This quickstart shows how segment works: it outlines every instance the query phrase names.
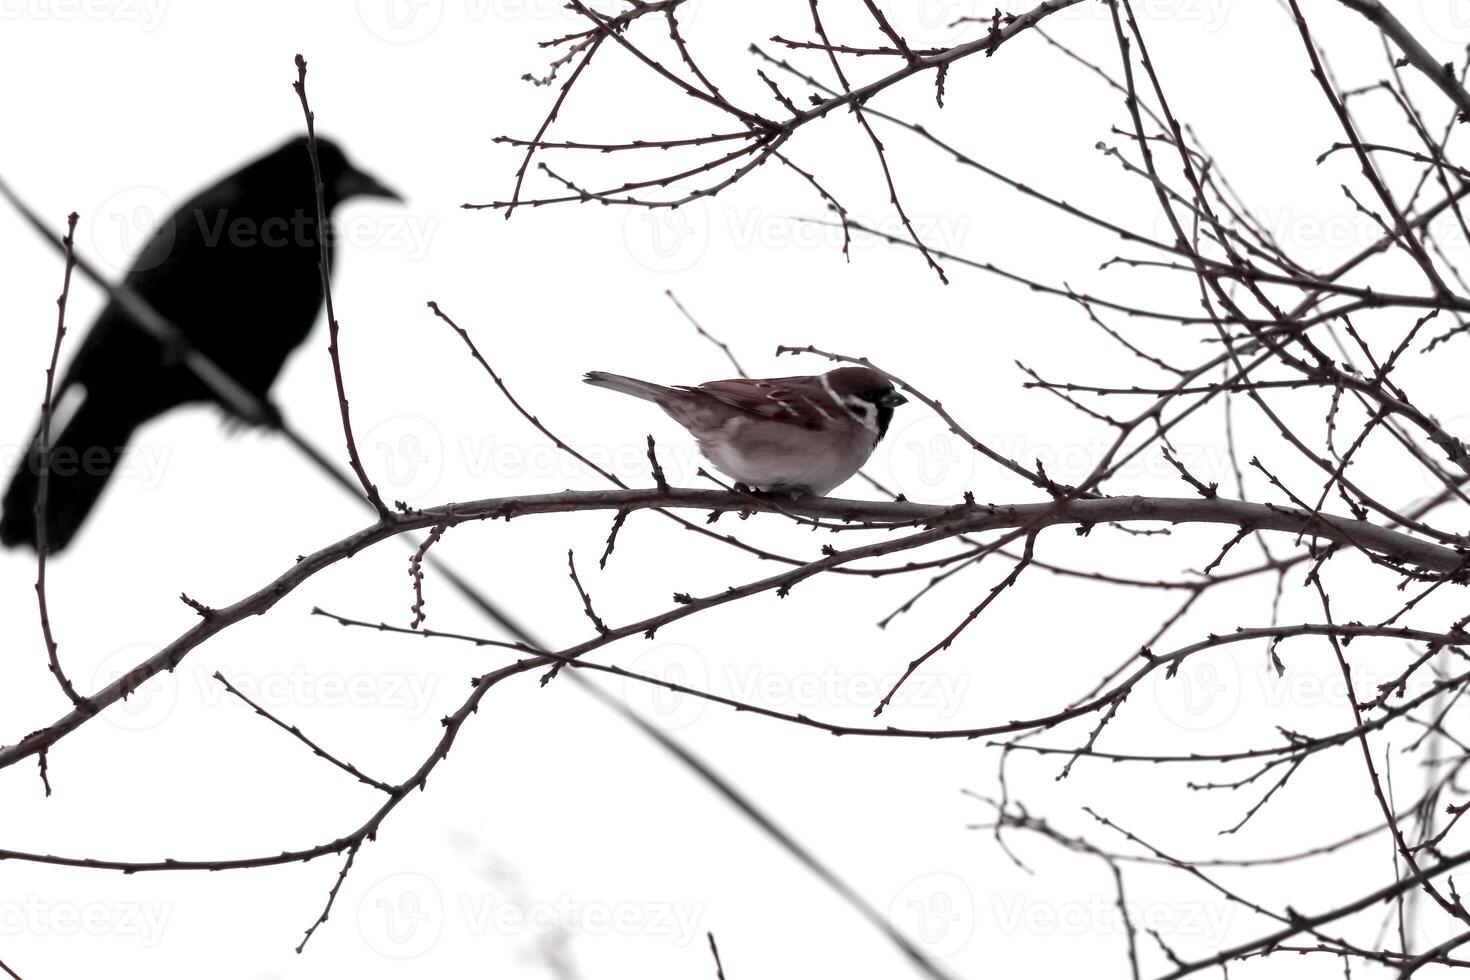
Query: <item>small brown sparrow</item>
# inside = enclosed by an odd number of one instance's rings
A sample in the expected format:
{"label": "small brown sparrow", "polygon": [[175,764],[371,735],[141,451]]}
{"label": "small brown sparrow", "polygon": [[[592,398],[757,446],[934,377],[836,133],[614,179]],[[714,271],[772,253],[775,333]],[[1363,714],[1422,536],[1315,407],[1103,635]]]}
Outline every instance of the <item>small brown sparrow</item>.
{"label": "small brown sparrow", "polygon": [[704,456],[733,480],[757,490],[823,496],[858,472],[888,428],[895,407],[907,401],[883,374],[865,367],[840,367],[823,375],[766,379],[735,379],[708,382],[696,387],[670,387],[603,372],[588,372],[585,382],[654,402],[694,435]]}

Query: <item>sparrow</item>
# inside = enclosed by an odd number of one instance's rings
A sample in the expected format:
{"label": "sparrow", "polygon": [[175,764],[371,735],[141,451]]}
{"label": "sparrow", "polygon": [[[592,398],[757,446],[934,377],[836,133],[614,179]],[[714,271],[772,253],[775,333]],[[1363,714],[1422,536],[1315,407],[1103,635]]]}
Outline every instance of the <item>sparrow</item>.
{"label": "sparrow", "polygon": [[[263,401],[289,354],[306,339],[323,306],[315,184],[307,140],[299,136],[239,168],[171,212],[152,233],[122,281],[178,328],[184,339]],[[107,485],[131,436],[140,425],[180,405],[213,400],[209,389],[184,367],[179,357],[132,323],[123,309],[110,302],[90,327],[55,390],[46,517],[47,551],[59,551],[71,541]],[[42,457],[39,424],[6,489],[0,521],[0,545],[35,545],[35,510]],[[316,139],[327,212],[354,196],[402,199],[375,178],[353,166],[336,143]]]}
{"label": "sparrow", "polygon": [[697,386],[665,386],[605,372],[588,372],[584,382],[653,402],[693,434],[704,457],[739,484],[765,492],[823,496],[850,478],[862,467],[888,429],[895,407],[907,402],[883,373],[864,367],[841,367],[822,375],[765,379],[737,379],[713,381]]}

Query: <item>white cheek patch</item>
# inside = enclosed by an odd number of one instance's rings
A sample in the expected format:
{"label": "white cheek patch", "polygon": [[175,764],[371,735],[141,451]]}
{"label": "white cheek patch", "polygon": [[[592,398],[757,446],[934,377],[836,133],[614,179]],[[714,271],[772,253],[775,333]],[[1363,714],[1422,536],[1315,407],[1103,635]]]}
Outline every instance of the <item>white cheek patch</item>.
{"label": "white cheek patch", "polygon": [[879,434],[877,420],[877,407],[865,399],[854,396],[845,399],[843,403],[862,424],[864,429],[876,436]]}

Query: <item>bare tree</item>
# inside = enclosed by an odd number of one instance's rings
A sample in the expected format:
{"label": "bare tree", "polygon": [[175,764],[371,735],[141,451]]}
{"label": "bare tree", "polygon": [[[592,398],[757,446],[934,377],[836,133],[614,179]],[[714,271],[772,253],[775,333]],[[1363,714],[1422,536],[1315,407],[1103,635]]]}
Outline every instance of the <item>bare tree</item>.
{"label": "bare tree", "polygon": [[[223,630],[268,610],[320,571],[399,535],[428,531],[411,558],[412,620],[404,626],[322,611],[344,625],[509,648],[511,660],[480,676],[407,779],[375,779],[217,678],[225,688],[330,764],[383,794],[357,827],[316,845],[243,859],[127,861],[0,851],[0,858],[133,872],[262,867],[338,854],[343,863],[303,944],[325,923],[358,855],[412,790],[423,788],[481,704],[515,675],[536,674],[545,685],[586,670],[655,686],[791,725],[861,738],[985,740],[998,767],[1000,795],[975,794],[999,848],[1034,835],[1109,868],[1124,936],[1117,973],[1177,978],[1249,959],[1305,954],[1412,974],[1427,965],[1468,966],[1454,951],[1470,939],[1470,914],[1452,880],[1470,853],[1452,842],[1466,804],[1459,776],[1470,755],[1458,727],[1470,635],[1461,592],[1470,559],[1463,531],[1470,447],[1439,421],[1462,393],[1417,385],[1466,342],[1470,287],[1445,240],[1470,234],[1462,208],[1470,172],[1453,162],[1454,137],[1470,111],[1466,66],[1443,65],[1377,0],[1339,0],[1383,46],[1384,78],[1368,88],[1343,90],[1312,30],[1323,7],[1288,0],[1284,20],[1341,136],[1321,157],[1354,161],[1342,208],[1376,227],[1376,239],[1333,269],[1311,269],[1234,190],[1173,107],[1131,0],[1103,0],[1114,60],[1093,62],[1045,34],[1047,18],[1081,0],[1047,0],[1024,12],[970,19],[974,36],[960,44],[931,47],[865,0],[866,36],[838,37],[826,6],[810,0],[810,34],[751,45],[762,102],[736,102],[680,31],[681,0],[630,3],[611,13],[571,0],[586,28],[546,41],[556,58],[534,83],[549,90],[545,120],[530,137],[502,137],[522,152],[508,198],[480,206],[503,211],[585,203],[671,209],[736,188],[766,162],[808,187],[849,240],[873,235],[912,252],[944,284],[962,269],[1024,282],[1042,303],[1065,303],[1128,354],[1131,369],[1103,379],[1054,380],[1044,366],[1026,367],[1024,385],[1066,400],[1083,426],[1105,428],[1109,444],[1084,478],[1067,482],[980,439],[920,378],[889,376],[985,462],[988,487],[1012,487],[1013,497],[920,504],[878,486],[887,500],[777,499],[740,489],[671,487],[649,437],[647,486],[630,486],[577,451],[576,433],[552,430],[482,355],[470,325],[430,301],[427,314],[456,335],[537,438],[550,441],[612,487],[417,507],[384,503],[356,450],[335,314],[327,313],[347,460],[377,518],[354,534],[306,555],[247,597],[213,607],[184,596],[200,621],[114,683],[83,695],[68,681],[46,611],[44,540],[36,587],[49,668],[73,706],[52,723],[0,749],[0,767],[35,758],[45,780],[48,750]],[[818,576],[913,579],[914,595],[894,615],[920,609],[934,590],[968,586],[977,598],[959,621],[931,623],[932,644],[892,653],[899,680],[871,706],[880,717],[914,675],[943,670],[952,644],[976,631],[1021,580],[1041,574],[1084,580],[1099,589],[1149,590],[1178,600],[1158,623],[1093,626],[1087,638],[1117,661],[1077,687],[1058,681],[1050,711],[953,728],[850,724],[769,707],[586,658],[618,641],[679,628],[711,609],[769,594],[800,601],[802,584]],[[647,510],[778,568],[707,595],[676,593],[661,612],[624,624],[604,618],[571,552],[567,576],[589,621],[585,640],[557,650],[522,640],[434,632],[425,626],[424,566],[434,544],[463,524],[599,510],[610,520],[599,563],[608,567],[629,514]],[[1117,95],[1121,113],[1105,153],[1151,194],[1157,212],[1114,219],[1068,203],[1065,188],[1043,188],[988,166],[963,143],[878,107],[890,88],[928,83],[942,108],[948,74],[961,61],[1006,57],[1023,34],[1041,37]],[[1120,254],[1099,256],[1111,269],[1158,271],[1189,285],[1196,302],[1188,309],[1156,308],[1027,276],[927,244],[903,203],[903,177],[884,140],[900,136],[929,145],[971,172],[1122,241]],[[1250,799],[1222,830],[1233,835],[1256,819],[1307,768],[1338,776],[1319,805],[1371,797],[1374,825],[1297,852],[1210,858],[1202,829],[1187,852],[1158,844],[1161,827],[1120,826],[1105,799],[1084,800],[1087,825],[1036,814],[1005,778],[1017,758],[1055,757],[1059,779],[1084,765],[1135,766],[1161,780],[1186,769],[1191,792]],[[1312,647],[1332,658],[1347,693],[1346,713],[1317,718],[1313,734],[1278,725],[1272,742],[1118,750],[1131,719],[1148,710],[1128,700],[1214,651],[1264,650],[1257,670],[1282,675],[1286,659]],[[676,98],[696,101],[721,121],[713,131],[602,143],[564,137],[557,118],[614,48],[633,58]],[[1208,890],[1261,925],[1252,939],[1224,948],[1182,948],[1130,915],[1130,888],[1146,868]],[[872,147],[870,166],[903,232],[891,235],[861,222],[795,153],[812,122],[847,115]],[[1192,525],[1207,547],[1188,576],[1114,569],[1100,542]],[[1309,912],[1279,869],[1322,858],[1366,869],[1374,884]],[[1175,443],[1184,427],[1208,431],[1231,465],[1227,481],[1199,475]],[[1201,600],[1259,580],[1230,631],[1200,630]],[[1129,485],[1128,464],[1145,457],[1162,458],[1177,474],[1177,495],[1140,494]],[[1182,366],[1132,329],[1137,320],[1185,333],[1209,353]],[[709,525],[726,514],[790,529],[782,551]],[[1403,122],[1394,132],[1367,133],[1353,110],[1364,99],[1388,100]],[[1435,488],[1427,499],[1401,503],[1382,490],[1413,469]],[[791,346],[780,352],[884,369],[883,356]],[[945,968],[889,929],[920,970],[941,977]],[[1091,564],[1075,564],[1063,541],[1081,536]],[[633,159],[633,174],[607,178],[608,160]],[[1408,283],[1389,292],[1371,284],[1382,277]],[[310,128],[302,61],[297,86]],[[1408,939],[1418,928],[1437,938],[1427,946]],[[834,535],[812,555],[812,532]],[[1423,778],[1410,789],[1402,775],[1407,765]],[[1242,445],[1237,425],[1261,432]],[[64,331],[65,285],[55,350]]]}

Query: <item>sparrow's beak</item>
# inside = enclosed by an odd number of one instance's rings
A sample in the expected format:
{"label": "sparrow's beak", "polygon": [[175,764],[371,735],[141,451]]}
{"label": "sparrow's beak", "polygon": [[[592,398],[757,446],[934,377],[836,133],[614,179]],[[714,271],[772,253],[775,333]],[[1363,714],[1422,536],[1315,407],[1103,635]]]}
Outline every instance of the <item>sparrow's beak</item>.
{"label": "sparrow's beak", "polygon": [[895,390],[884,395],[881,400],[880,404],[886,407],[896,407],[907,403],[908,399]]}
{"label": "sparrow's beak", "polygon": [[371,175],[358,170],[349,168],[337,181],[336,188],[339,200],[361,196],[385,198],[403,203],[404,198]]}

